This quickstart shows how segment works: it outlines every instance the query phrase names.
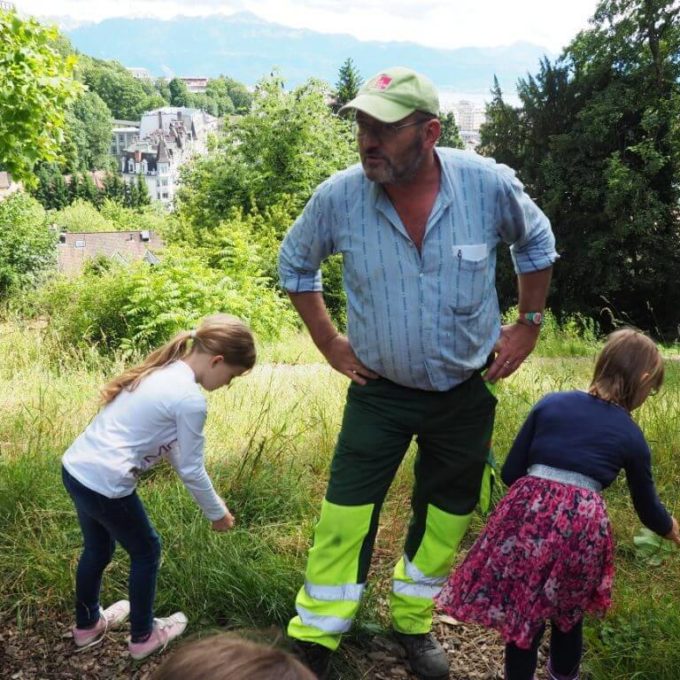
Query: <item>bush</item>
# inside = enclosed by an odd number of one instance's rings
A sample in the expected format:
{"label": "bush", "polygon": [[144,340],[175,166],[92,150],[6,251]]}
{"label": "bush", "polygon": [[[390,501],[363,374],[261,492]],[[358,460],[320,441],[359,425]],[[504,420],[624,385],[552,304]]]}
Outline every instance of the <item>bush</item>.
{"label": "bush", "polygon": [[88,232],[111,232],[117,230],[116,226],[112,221],[101,214],[93,204],[82,199],[77,199],[74,203],[62,209],[51,214],[51,221],[62,231],[66,231],[71,233]]}
{"label": "bush", "polygon": [[221,311],[236,315],[248,323],[259,337],[265,339],[276,337],[281,330],[292,327],[295,317],[285,301],[256,276],[249,276],[240,259],[235,259],[233,269],[221,271],[207,267],[199,256],[167,249],[161,263],[153,266],[141,261],[129,266],[112,261],[109,266],[88,267],[78,278],[57,277],[31,299],[33,314],[46,314],[62,345],[83,346],[95,343],[105,351],[122,350],[127,354],[144,353],[164,342],[177,332],[194,326],[203,316]]}
{"label": "bush", "polygon": [[46,271],[53,267],[56,261],[56,249],[57,233],[49,227],[44,210],[38,201],[21,191],[12,195],[0,204],[0,299],[6,298],[12,293],[22,288],[35,284]]}

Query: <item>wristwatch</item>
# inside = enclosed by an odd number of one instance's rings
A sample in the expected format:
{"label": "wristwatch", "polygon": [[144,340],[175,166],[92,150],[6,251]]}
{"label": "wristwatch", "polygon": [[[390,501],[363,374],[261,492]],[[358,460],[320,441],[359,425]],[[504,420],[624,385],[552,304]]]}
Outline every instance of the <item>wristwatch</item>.
{"label": "wristwatch", "polygon": [[540,327],[543,322],[543,312],[520,312],[517,319],[517,322],[531,327]]}

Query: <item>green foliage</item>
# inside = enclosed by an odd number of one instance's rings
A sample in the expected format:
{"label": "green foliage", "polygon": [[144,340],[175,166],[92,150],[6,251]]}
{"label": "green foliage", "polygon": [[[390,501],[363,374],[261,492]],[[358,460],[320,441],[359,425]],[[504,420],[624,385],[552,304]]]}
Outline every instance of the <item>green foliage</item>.
{"label": "green foliage", "polygon": [[[226,224],[238,223],[246,229],[249,238],[259,249],[260,267],[270,286],[278,280],[277,269],[278,248],[281,239],[318,184],[336,171],[356,160],[354,143],[347,123],[333,115],[325,104],[325,89],[320,83],[312,81],[290,92],[285,91],[280,79],[273,77],[262,81],[256,90],[250,112],[229,122],[219,146],[209,156],[198,159],[183,170],[181,186],[177,196],[178,220],[182,227],[170,238],[204,249],[214,247]],[[324,265],[327,301],[339,326],[344,327],[344,294],[342,290],[340,261],[336,260]]]}
{"label": "green foliage", "polygon": [[218,223],[235,207],[260,210],[290,200],[298,211],[304,205],[317,185],[333,173],[356,160],[356,153],[348,125],[331,114],[324,101],[325,91],[320,83],[313,80],[290,92],[284,90],[282,81],[276,76],[261,81],[256,89],[251,111],[228,124],[222,141],[214,154],[198,160],[183,172],[181,188],[178,193],[178,210],[186,219],[203,228]]}
{"label": "green foliage", "polygon": [[[535,356],[550,357],[561,357],[594,356],[599,348],[599,328],[593,320],[580,314],[568,315],[560,321],[551,309],[545,309],[543,323],[540,332],[539,341],[535,351]],[[509,324],[514,323],[518,317],[518,310],[515,305],[503,314],[503,324]]]}
{"label": "green foliage", "polygon": [[84,92],[70,108],[68,113],[65,144],[72,149],[72,157],[66,160],[66,169],[71,172],[87,170],[107,169],[111,167],[112,161],[110,154],[112,131],[112,119],[110,110],[101,98],[94,92]]}
{"label": "green foliage", "polygon": [[60,210],[50,214],[50,221],[59,228],[59,230],[73,233],[84,232],[102,232],[117,231],[116,224],[101,214],[93,204],[82,199],[78,199],[70,205]]}
{"label": "green foliage", "polygon": [[160,264],[151,266],[144,262],[127,265],[112,262],[108,268],[103,266],[92,267],[76,278],[58,277],[50,282],[29,301],[34,314],[45,314],[63,346],[84,346],[96,344],[106,351],[121,349],[129,353],[144,353],[164,342],[181,329],[191,327],[203,316],[219,311],[229,312],[247,321],[261,338],[276,337],[279,332],[292,325],[293,316],[288,306],[276,293],[266,286],[252,260],[250,244],[234,234],[229,255],[223,259],[224,270],[209,268],[201,258],[186,251],[164,250]]}
{"label": "green foliage", "polygon": [[55,263],[57,234],[49,227],[44,209],[35,199],[19,191],[0,203],[0,299],[4,299],[10,294],[37,282]]}
{"label": "green foliage", "polygon": [[441,125],[441,133],[438,142],[438,146],[461,149],[464,149],[464,144],[457,126],[453,112],[449,112],[440,114],[439,118]]}
{"label": "green foliage", "polygon": [[340,68],[338,75],[338,80],[335,87],[335,102],[334,107],[337,112],[342,106],[356,97],[363,81],[360,74],[351,57],[347,58]]}
{"label": "green foliage", "polygon": [[141,113],[168,104],[152,83],[144,83],[136,78],[119,63],[115,61],[105,61],[86,56],[79,55],[78,76],[87,85],[90,90],[98,95],[108,107],[114,119],[135,121],[140,119]]}
{"label": "green foliage", "polygon": [[675,548],[673,543],[664,539],[660,536],[643,526],[634,537],[634,541],[636,556],[647,565],[652,566],[660,566],[665,559],[669,557]]}
{"label": "green foliage", "polygon": [[482,151],[516,168],[529,191],[550,217],[561,254],[551,305],[559,312],[581,312],[596,318],[605,306],[610,317],[652,329],[657,335],[675,337],[680,316],[680,288],[675,284],[680,266],[680,232],[677,227],[680,198],[680,60],[680,22],[678,8],[661,0],[604,0],[599,3],[591,28],[577,36],[554,65],[545,59],[538,74],[520,82],[519,93],[523,108],[517,110],[504,104],[498,87],[488,113],[487,125],[482,129]]}
{"label": "green foliage", "polygon": [[172,106],[183,107],[188,107],[190,104],[190,94],[184,81],[174,77],[169,83],[170,103]]}
{"label": "green foliage", "polygon": [[21,20],[15,11],[0,10],[0,166],[9,171],[15,179],[31,186],[35,185],[34,168],[39,161],[58,161],[64,136],[66,109],[83,89],[73,78],[75,56],[63,58],[51,44],[58,36],[56,29],[44,27],[33,19]]}
{"label": "green foliage", "polygon": [[218,78],[209,80],[206,90],[206,96],[218,106],[218,113],[215,115],[224,116],[232,113],[245,114],[250,109],[252,102],[252,96],[246,87],[242,83],[221,74]]}

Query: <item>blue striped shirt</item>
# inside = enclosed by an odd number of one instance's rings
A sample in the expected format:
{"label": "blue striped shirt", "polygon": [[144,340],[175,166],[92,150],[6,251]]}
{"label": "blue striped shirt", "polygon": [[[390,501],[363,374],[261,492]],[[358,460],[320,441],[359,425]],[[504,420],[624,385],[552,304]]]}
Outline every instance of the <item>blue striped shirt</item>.
{"label": "blue striped shirt", "polygon": [[439,192],[429,217],[420,253],[415,246],[383,188],[367,179],[360,164],[338,173],[320,185],[283,241],[279,263],[281,286],[289,292],[322,292],[320,264],[329,254],[342,253],[344,285],[347,294],[348,339],[360,362],[385,378],[404,386],[433,391],[449,390],[483,366],[500,333],[500,318],[495,283],[496,247],[502,241],[509,244],[517,273],[526,273],[548,268],[557,258],[549,220],[530,199],[510,168],[469,152],[437,148],[442,170]]}

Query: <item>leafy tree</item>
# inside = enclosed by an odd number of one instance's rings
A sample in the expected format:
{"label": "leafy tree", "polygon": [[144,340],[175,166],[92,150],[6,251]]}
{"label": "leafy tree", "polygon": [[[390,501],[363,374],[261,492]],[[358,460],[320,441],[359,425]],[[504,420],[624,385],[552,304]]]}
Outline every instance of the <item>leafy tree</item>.
{"label": "leafy tree", "polygon": [[498,162],[503,163],[514,169],[519,169],[520,165],[523,129],[520,117],[521,109],[514,108],[503,100],[503,94],[496,76],[494,76],[494,85],[491,91],[492,99],[490,103],[486,105],[485,116],[485,123],[481,126],[480,133],[481,142],[477,150],[482,154],[493,158]]}
{"label": "leafy tree", "polygon": [[82,198],[81,183],[78,173],[73,173],[68,179],[68,189],[69,203],[73,203],[76,199]]}
{"label": "leafy tree", "polygon": [[87,201],[98,207],[100,206],[102,198],[101,192],[99,191],[91,174],[86,172],[83,176],[82,185],[82,196]]}
{"label": "leafy tree", "polygon": [[125,183],[118,173],[108,173],[104,181],[104,193],[105,197],[111,200],[122,203],[124,202],[125,190]]}
{"label": "leafy tree", "polygon": [[37,282],[42,274],[55,264],[57,233],[48,226],[45,211],[36,199],[23,192],[17,192],[0,203],[0,299],[6,298],[12,293],[22,288]]}
{"label": "leafy tree", "polygon": [[50,219],[60,230],[73,233],[88,232],[100,232],[117,231],[115,223],[103,216],[92,203],[82,199],[78,199],[70,205],[62,209],[51,214]]}
{"label": "leafy tree", "polygon": [[191,96],[188,90],[186,83],[178,78],[174,78],[169,82],[170,99],[170,103],[172,106],[183,107],[191,106]]}
{"label": "leafy tree", "polygon": [[217,111],[214,115],[221,116],[229,115],[235,113],[235,107],[230,95],[230,88],[227,80],[223,77],[219,77],[208,82],[206,89],[206,95],[209,100],[213,102],[216,107]]}
{"label": "leafy tree", "polygon": [[236,114],[244,114],[251,108],[253,97],[244,84],[232,78],[225,76],[220,76],[219,80],[225,82],[227,93],[233,104]]}
{"label": "leafy tree", "polygon": [[72,77],[76,60],[74,56],[63,58],[51,44],[58,34],[56,29],[44,27],[33,19],[21,20],[15,11],[0,11],[0,165],[10,172],[14,178],[33,186],[37,181],[32,171],[40,160],[48,162],[59,159],[64,135],[66,109],[83,89]]}
{"label": "leafy tree", "polygon": [[51,207],[58,209],[66,207],[70,202],[68,188],[64,179],[64,178],[59,171],[54,177],[52,184],[52,194]]}
{"label": "leafy tree", "polygon": [[139,208],[151,204],[151,197],[148,190],[148,186],[146,181],[143,175],[139,174],[137,177],[137,202],[135,207]]}
{"label": "leafy tree", "polygon": [[452,148],[463,149],[464,148],[464,144],[457,126],[453,112],[441,113],[439,117],[441,125],[441,134],[438,143],[439,146]]}
{"label": "leafy tree", "polygon": [[70,109],[68,115],[67,137],[75,148],[76,158],[71,167],[75,170],[88,170],[105,169],[111,167],[112,159],[110,155],[110,151],[112,132],[112,118],[110,110],[103,100],[94,92],[87,92],[83,93],[74,103]]}
{"label": "leafy tree", "polygon": [[219,223],[235,207],[241,207],[247,212],[256,209],[260,211],[283,202],[289,204],[290,215],[302,207],[318,184],[334,172],[356,160],[356,152],[348,125],[330,112],[324,101],[325,91],[321,82],[311,81],[289,93],[284,90],[282,81],[276,76],[262,80],[257,86],[251,110],[228,126],[216,152],[183,168],[182,179],[183,185],[178,193],[178,209],[182,215],[200,229]]}
{"label": "leafy tree", "polygon": [[335,102],[334,107],[337,112],[342,106],[356,97],[360,88],[362,83],[362,79],[359,72],[351,58],[347,58],[340,68],[338,75],[338,80],[335,87]]}
{"label": "leafy tree", "polygon": [[554,283],[553,307],[562,312],[584,311],[596,317],[606,307],[609,315],[662,333],[676,333],[680,315],[680,290],[675,283],[680,266],[680,234],[678,228],[678,206],[680,202],[680,142],[677,122],[680,116],[680,6],[659,0],[604,0],[599,3],[590,29],[579,34],[554,65],[545,59],[538,74],[520,82],[521,111],[514,112],[496,102],[496,110],[481,134],[487,152],[493,146],[497,160],[512,159],[528,189],[551,218],[562,256]]}
{"label": "leafy tree", "polygon": [[131,120],[139,120],[143,112],[151,108],[150,104],[163,100],[156,94],[149,94],[145,89],[141,81],[135,78],[120,64],[114,61],[104,61],[82,55],[79,59],[78,75],[91,91],[96,93],[108,107],[114,119]]}
{"label": "leafy tree", "polygon": [[168,82],[165,78],[159,78],[155,80],[154,86],[156,91],[164,101],[166,104],[170,102],[171,94]]}

